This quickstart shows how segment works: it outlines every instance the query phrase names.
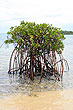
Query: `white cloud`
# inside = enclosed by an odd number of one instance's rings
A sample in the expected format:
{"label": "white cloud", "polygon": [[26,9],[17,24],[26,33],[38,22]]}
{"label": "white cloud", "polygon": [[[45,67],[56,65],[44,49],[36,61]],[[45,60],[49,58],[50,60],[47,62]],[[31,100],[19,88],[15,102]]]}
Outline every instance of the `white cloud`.
{"label": "white cloud", "polygon": [[67,24],[72,24],[73,22],[73,8],[72,4],[73,4],[72,0],[3,0],[1,1],[0,2],[0,26],[5,24],[6,25],[10,26],[11,25],[16,25],[20,23],[20,21],[24,19],[24,20],[29,21],[34,21],[38,23],[42,22],[46,22],[51,24],[51,23],[56,25],[60,24],[58,25]]}

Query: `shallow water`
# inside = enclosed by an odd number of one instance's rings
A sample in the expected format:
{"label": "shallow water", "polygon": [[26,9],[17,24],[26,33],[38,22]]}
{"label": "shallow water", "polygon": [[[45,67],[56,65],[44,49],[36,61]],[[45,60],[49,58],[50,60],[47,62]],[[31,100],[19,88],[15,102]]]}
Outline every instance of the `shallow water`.
{"label": "shallow water", "polygon": [[[66,40],[64,41],[65,47],[63,54],[63,55],[68,61],[70,69],[69,72],[64,72],[63,79],[63,81],[62,82],[58,82],[57,80],[57,82],[53,81],[54,80],[49,81],[45,79],[42,79],[42,81],[39,85],[39,80],[35,80],[34,83],[28,79],[26,82],[25,80],[20,78],[20,77],[9,78],[7,71],[8,71],[8,67],[10,55],[14,47],[15,46],[11,45],[8,48],[5,44],[1,49],[0,47],[0,97],[4,97],[14,93],[21,93],[30,95],[34,93],[35,92],[49,91],[52,90],[50,91],[57,90],[63,90],[67,88],[73,88],[73,60],[72,62],[73,58],[73,36],[67,36],[66,34]],[[0,34],[0,44],[4,43],[3,42],[6,38],[6,34]]]}
{"label": "shallow water", "polygon": [[18,93],[20,94],[14,94],[9,97],[4,98],[0,99],[0,110],[73,110],[73,89],[71,90],[55,91],[41,92],[42,93],[37,92],[36,94],[34,91],[34,94],[30,96],[22,94]]}

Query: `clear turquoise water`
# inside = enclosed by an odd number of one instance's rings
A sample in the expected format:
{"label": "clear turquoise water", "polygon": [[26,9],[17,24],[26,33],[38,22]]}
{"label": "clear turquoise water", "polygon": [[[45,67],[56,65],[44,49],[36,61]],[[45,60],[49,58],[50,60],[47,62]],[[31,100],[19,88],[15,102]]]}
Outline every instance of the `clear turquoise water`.
{"label": "clear turquoise water", "polygon": [[[23,93],[32,94],[33,91],[40,91],[55,90],[68,88],[72,88],[73,86],[73,35],[67,35],[65,36],[66,38],[64,42],[65,48],[63,52],[63,55],[66,60],[67,58],[67,60],[69,64],[70,69],[69,72],[64,72],[63,79],[63,81],[61,82],[48,81],[45,79],[44,78],[40,84],[39,85],[39,81],[37,80],[35,80],[35,83],[32,83],[28,78],[28,81],[25,81],[25,80],[18,77],[16,77],[13,79],[14,78],[9,78],[9,76],[7,72],[8,70],[9,61],[10,55],[12,51],[14,46],[12,45],[8,45],[10,46],[3,45],[2,49],[1,47],[0,50],[0,97],[1,97],[14,93],[22,92]],[[3,43],[6,38],[6,34],[0,34],[0,46]]]}
{"label": "clear turquoise water", "polygon": [[65,36],[66,38],[64,42],[65,48],[63,54],[63,55],[65,58],[66,59],[67,59],[69,66],[69,72],[65,72],[63,78],[63,86],[66,87],[64,86],[69,87],[73,87],[73,35],[67,35]]}

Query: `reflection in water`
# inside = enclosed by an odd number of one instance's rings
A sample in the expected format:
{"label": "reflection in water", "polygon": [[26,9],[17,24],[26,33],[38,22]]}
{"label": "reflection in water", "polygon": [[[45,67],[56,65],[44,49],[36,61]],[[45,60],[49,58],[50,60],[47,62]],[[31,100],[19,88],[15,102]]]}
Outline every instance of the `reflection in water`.
{"label": "reflection in water", "polygon": [[34,81],[33,83],[30,79],[26,79],[16,76],[12,78],[10,75],[10,84],[14,86],[15,88],[15,92],[25,93],[26,94],[31,95],[35,92],[38,92],[50,90],[59,90],[57,89],[62,90],[63,89],[61,80],[60,82],[52,80],[49,81],[49,80],[43,78],[41,82],[38,81],[40,81],[40,77],[37,77]]}
{"label": "reflection in water", "polygon": [[[50,80],[50,81],[46,79],[43,78],[41,83],[39,83],[39,78],[35,79],[33,84],[32,80],[31,82],[30,79],[24,80],[24,78],[19,78],[21,77],[15,76],[13,79],[13,77],[9,79],[9,76],[7,72],[8,70],[9,61],[10,55],[13,49],[13,45],[10,45],[8,49],[5,45],[0,49],[0,97],[8,95],[14,93],[24,93],[30,95],[31,95],[35,92],[38,92],[52,90],[50,91],[57,90],[61,90],[67,88],[73,87],[73,61],[72,63],[73,57],[73,36],[66,36],[66,40],[64,41],[65,47],[63,54],[68,61],[70,68],[69,72],[64,72],[63,81],[61,82],[62,81],[57,81],[55,82],[54,80]],[[1,42],[3,43],[3,41],[5,38],[2,40],[1,38],[0,41]]]}
{"label": "reflection in water", "polygon": [[[73,89],[69,90],[64,90],[67,88],[69,89],[71,87],[72,89],[73,85],[73,36],[66,36],[67,39],[64,41],[65,47],[65,49],[63,53],[65,57],[68,61],[70,68],[69,72],[64,72],[63,80],[61,81],[48,80],[43,78],[40,84],[39,81],[39,77],[36,77],[38,78],[34,80],[34,84],[30,79],[25,78],[25,79],[18,76],[13,77],[8,75],[7,70],[8,72],[8,65],[11,52],[13,48],[13,46],[12,44],[9,48],[5,48],[5,46],[0,49],[0,110],[73,110]],[[0,39],[0,42],[2,42],[2,39]]]}

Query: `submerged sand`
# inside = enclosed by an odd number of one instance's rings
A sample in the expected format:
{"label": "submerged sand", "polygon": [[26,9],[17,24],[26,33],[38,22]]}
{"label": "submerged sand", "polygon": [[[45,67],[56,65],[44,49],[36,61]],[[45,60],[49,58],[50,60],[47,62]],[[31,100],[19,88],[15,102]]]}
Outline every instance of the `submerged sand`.
{"label": "submerged sand", "polygon": [[73,110],[73,89],[69,90],[57,91],[52,91],[37,93],[32,93],[34,94],[30,96],[22,94],[16,94],[9,96],[5,98],[1,98],[0,101],[0,110]]}

